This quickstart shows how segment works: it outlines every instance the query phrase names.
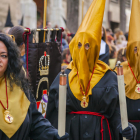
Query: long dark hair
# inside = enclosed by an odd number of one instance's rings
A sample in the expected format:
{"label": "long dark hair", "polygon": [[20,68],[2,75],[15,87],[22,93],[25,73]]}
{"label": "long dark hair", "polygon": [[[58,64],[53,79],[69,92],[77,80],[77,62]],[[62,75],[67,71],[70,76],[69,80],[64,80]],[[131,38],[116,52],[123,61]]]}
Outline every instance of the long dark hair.
{"label": "long dark hair", "polygon": [[29,96],[30,87],[29,85],[28,78],[26,78],[26,75],[24,71],[22,66],[22,62],[20,57],[20,53],[18,48],[16,44],[10,37],[4,34],[0,34],[0,41],[2,41],[5,45],[8,51],[8,64],[7,69],[5,73],[10,81],[10,86],[12,91],[13,85],[14,84],[15,84],[21,88],[25,93],[28,98]]}

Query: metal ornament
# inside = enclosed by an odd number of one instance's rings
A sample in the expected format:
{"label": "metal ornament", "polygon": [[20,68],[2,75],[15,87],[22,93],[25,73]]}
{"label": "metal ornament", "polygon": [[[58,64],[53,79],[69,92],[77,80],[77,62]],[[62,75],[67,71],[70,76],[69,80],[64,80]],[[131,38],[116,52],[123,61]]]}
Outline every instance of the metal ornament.
{"label": "metal ornament", "polygon": [[47,83],[47,89],[48,87],[47,91],[48,93],[47,93],[49,97],[49,83],[48,77],[44,77],[42,78],[41,78],[38,84],[36,95],[36,98],[38,98],[38,93],[40,85],[43,81],[46,81]]}
{"label": "metal ornament", "polygon": [[137,84],[135,89],[135,93],[136,92],[140,94],[140,84]]}
{"label": "metal ornament", "polygon": [[5,122],[9,124],[13,123],[13,119],[14,120],[12,116],[9,111],[5,110],[4,113],[4,118]]}
{"label": "metal ornament", "polygon": [[[45,75],[47,76],[49,73],[49,68],[50,60],[50,56],[46,54],[46,51],[44,51],[44,55],[42,56],[41,57],[39,61],[39,66],[40,76]],[[46,81],[47,83],[47,91],[48,91],[47,95],[49,96],[49,82],[48,77],[44,77],[42,78],[41,78],[38,84],[36,95],[36,98],[38,98],[38,93],[40,85],[43,81]],[[45,66],[43,66],[43,62],[42,64],[43,59],[45,59]],[[48,57],[48,62],[46,58]]]}
{"label": "metal ornament", "polygon": [[85,95],[82,99],[81,104],[82,109],[83,108],[87,108],[88,106],[88,102],[86,101],[86,97]]}
{"label": "metal ornament", "polygon": [[[39,66],[40,76],[44,75],[48,75],[49,73],[49,68],[50,60],[50,56],[46,54],[46,51],[44,51],[44,55],[42,56],[41,57],[39,61]],[[42,62],[44,58],[45,59],[45,65],[44,67]],[[47,61],[46,57],[47,58],[48,56],[48,62],[46,62]]]}

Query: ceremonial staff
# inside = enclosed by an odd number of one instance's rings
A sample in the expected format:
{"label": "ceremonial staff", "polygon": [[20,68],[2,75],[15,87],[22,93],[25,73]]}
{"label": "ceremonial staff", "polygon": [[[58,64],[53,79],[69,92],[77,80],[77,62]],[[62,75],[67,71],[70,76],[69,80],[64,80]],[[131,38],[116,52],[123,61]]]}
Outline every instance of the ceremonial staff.
{"label": "ceremonial staff", "polygon": [[[43,30],[46,26],[46,21],[47,9],[47,0],[44,0],[44,13],[43,26]],[[43,42],[45,42],[45,34],[46,32],[44,30],[44,35]]]}
{"label": "ceremonial staff", "polygon": [[[124,79],[123,70],[123,66],[120,65],[121,62],[119,60],[117,63],[117,72],[118,86],[119,95],[120,109],[121,116],[122,130],[123,130],[128,127],[128,119],[127,112],[126,99],[125,92]],[[123,138],[123,140],[126,140],[126,138]]]}
{"label": "ceremonial staff", "polygon": [[82,21],[84,17],[84,0],[82,0]]}
{"label": "ceremonial staff", "polygon": [[67,90],[66,92],[67,88],[67,76],[64,72],[63,70],[61,75],[60,73],[59,89],[59,101],[58,116],[58,133],[61,138],[64,134],[65,136],[65,131],[66,117],[66,96]]}

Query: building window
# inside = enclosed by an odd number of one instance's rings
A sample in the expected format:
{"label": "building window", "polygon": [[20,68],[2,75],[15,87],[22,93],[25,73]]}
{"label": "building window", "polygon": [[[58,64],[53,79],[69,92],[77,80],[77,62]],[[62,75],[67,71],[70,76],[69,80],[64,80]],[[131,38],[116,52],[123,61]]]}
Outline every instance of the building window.
{"label": "building window", "polygon": [[116,3],[118,3],[119,0],[111,0],[111,2]]}
{"label": "building window", "polygon": [[130,0],[126,0],[126,7],[129,8],[130,8],[131,1]]}

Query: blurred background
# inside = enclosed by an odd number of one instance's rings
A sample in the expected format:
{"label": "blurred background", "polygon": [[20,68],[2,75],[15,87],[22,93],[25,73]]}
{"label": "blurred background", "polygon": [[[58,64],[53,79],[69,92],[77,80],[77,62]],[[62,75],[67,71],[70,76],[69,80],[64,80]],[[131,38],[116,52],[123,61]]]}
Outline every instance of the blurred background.
{"label": "blurred background", "polygon": [[[11,21],[14,26],[17,25],[23,25],[24,27],[28,27],[32,29],[37,28],[41,28],[43,23],[44,0],[0,0],[0,30],[2,30],[5,26],[8,14],[8,11],[10,11]],[[49,25],[47,26],[55,27],[59,27],[68,28],[71,32],[75,33],[77,30],[82,20],[82,18],[86,13],[90,5],[93,0],[48,0],[47,3],[47,20]],[[106,0],[106,6],[104,15],[103,26],[106,28],[110,28],[114,32],[116,28],[120,28],[124,33],[128,32],[131,9],[131,0]],[[83,10],[83,14],[82,16],[82,12]]]}
{"label": "blurred background", "polygon": [[[106,0],[106,3],[104,15],[102,31],[102,37],[100,53],[99,59],[103,61],[109,65],[113,69],[114,69],[117,61],[122,61],[120,62],[126,61],[126,49],[128,38],[129,24],[131,12],[131,8],[132,0]],[[56,28],[63,27],[64,31],[62,34],[61,55],[62,53],[62,66],[65,69],[71,60],[69,49],[69,44],[75,34],[87,11],[93,0],[47,0],[47,10],[46,15],[47,19],[46,28]],[[4,33],[8,33],[9,29],[14,26],[21,25],[21,26],[31,28],[29,29],[43,28],[44,3],[44,0],[0,0],[0,32]],[[105,52],[102,52],[102,48],[105,48]]]}

